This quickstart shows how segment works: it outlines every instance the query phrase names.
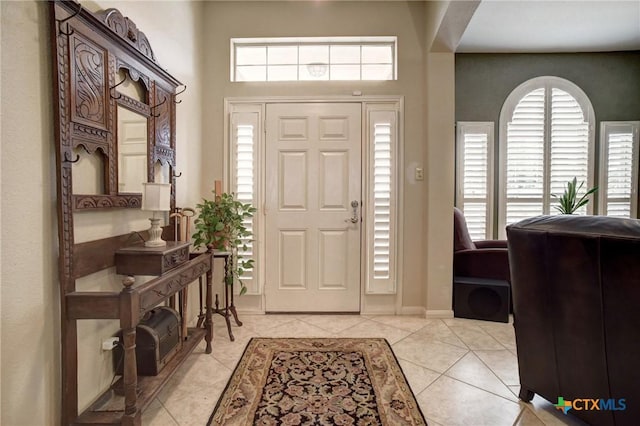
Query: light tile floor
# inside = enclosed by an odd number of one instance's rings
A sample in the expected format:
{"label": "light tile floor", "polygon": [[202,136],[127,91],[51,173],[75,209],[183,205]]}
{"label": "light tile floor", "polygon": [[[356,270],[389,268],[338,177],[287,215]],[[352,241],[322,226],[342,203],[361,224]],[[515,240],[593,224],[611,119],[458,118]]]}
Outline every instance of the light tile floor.
{"label": "light tile floor", "polygon": [[236,342],[230,342],[223,320],[214,316],[214,338],[212,354],[204,354],[204,341],[193,353],[143,414],[143,424],[152,426],[191,425],[205,425],[237,362],[251,337],[384,337],[389,341],[430,426],[469,425],[477,426],[524,425],[584,425],[578,420],[557,411],[551,403],[537,396],[529,405],[518,400],[519,382],[513,324],[461,319],[427,319],[403,316],[331,315],[241,315],[242,327],[232,327]]}

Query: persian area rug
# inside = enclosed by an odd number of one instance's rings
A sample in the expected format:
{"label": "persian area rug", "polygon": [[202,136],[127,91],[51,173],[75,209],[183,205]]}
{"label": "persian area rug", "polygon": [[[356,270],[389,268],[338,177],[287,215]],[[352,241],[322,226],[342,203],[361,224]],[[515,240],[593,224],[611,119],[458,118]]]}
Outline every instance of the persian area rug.
{"label": "persian area rug", "polygon": [[427,425],[402,371],[387,341],[380,338],[253,338],[248,344],[209,420],[209,425],[339,425]]}

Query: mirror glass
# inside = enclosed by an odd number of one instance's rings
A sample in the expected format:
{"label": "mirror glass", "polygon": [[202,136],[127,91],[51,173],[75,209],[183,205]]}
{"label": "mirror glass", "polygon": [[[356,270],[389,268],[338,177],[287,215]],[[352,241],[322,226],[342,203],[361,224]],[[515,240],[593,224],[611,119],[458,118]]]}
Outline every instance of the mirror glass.
{"label": "mirror glass", "polygon": [[[140,113],[127,108],[122,105],[117,104],[117,141],[118,163],[118,193],[142,193],[142,183],[148,181],[147,167],[148,127],[148,117]],[[118,79],[123,82],[117,86],[118,93],[140,102],[147,103],[147,92],[141,81],[133,81],[125,69],[120,69],[118,73]]]}
{"label": "mirror glass", "polygon": [[117,108],[117,116],[118,120],[117,124],[118,132],[117,138],[118,162],[118,193],[142,193],[142,183],[147,181],[147,117],[118,105]]}

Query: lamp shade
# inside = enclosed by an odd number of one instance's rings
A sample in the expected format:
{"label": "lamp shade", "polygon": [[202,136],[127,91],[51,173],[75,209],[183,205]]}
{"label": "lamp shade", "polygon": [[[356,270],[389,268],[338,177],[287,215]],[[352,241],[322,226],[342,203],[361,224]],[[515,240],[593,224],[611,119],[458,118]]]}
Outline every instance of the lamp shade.
{"label": "lamp shade", "polygon": [[142,204],[141,209],[147,211],[170,211],[170,204],[171,184],[165,183],[158,183],[149,182],[143,183]]}

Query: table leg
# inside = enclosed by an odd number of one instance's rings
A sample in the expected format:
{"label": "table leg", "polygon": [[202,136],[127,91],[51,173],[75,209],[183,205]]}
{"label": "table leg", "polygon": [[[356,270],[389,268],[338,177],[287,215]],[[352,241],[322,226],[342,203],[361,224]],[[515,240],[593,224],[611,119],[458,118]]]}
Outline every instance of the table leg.
{"label": "table leg", "polygon": [[124,357],[123,372],[122,377],[124,393],[124,412],[121,422],[124,425],[132,425],[136,426],[141,424],[141,412],[137,404],[137,390],[138,382],[136,352],[136,328],[139,322],[138,312],[139,300],[139,295],[133,292],[132,287],[135,282],[134,276],[126,276],[123,281],[124,288],[120,296],[120,306],[121,312],[120,325],[122,329],[122,337]]}
{"label": "table leg", "polygon": [[230,319],[229,306],[229,286],[226,281],[226,274],[227,266],[225,262],[225,273],[224,292],[225,302],[224,315],[227,327],[230,340],[234,341],[235,339],[232,332]]}
{"label": "table leg", "polygon": [[203,280],[201,275],[199,278],[199,282],[198,286],[199,290],[199,311],[197,323],[196,327],[199,328],[203,325],[205,319],[205,315],[203,309]]}
{"label": "table leg", "polygon": [[[229,306],[229,309],[234,318],[235,322],[238,326],[243,326],[242,322],[238,319],[238,316],[234,302],[234,293],[233,280],[231,283],[231,290],[230,294],[231,302]],[[233,262],[234,261],[232,256],[230,256],[231,258],[231,262]],[[225,261],[225,268],[226,266],[226,259]]]}
{"label": "table leg", "polygon": [[123,379],[125,402],[125,408],[123,422],[125,417],[133,420],[137,415],[137,395],[136,391],[137,387],[137,374],[136,355],[135,351],[136,345],[136,327],[123,329],[124,365],[123,368]]}
{"label": "table leg", "polygon": [[236,308],[233,303],[233,294],[232,297],[232,301],[230,306],[229,309],[234,318],[235,322],[238,326],[242,326],[244,324],[238,319],[238,315],[236,309]]}
{"label": "table leg", "polygon": [[188,329],[187,325],[188,313],[188,286],[183,288],[181,292],[181,302],[182,334],[182,339],[185,340],[188,338]]}
{"label": "table leg", "polygon": [[206,345],[205,353],[210,354],[212,351],[212,347],[211,343],[213,335],[212,308],[212,287],[213,265],[213,257],[211,257],[211,266],[209,270],[206,274],[206,293],[205,316],[205,325],[206,333],[205,337]]}

